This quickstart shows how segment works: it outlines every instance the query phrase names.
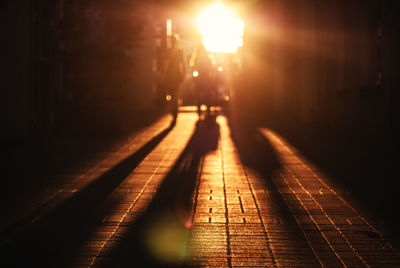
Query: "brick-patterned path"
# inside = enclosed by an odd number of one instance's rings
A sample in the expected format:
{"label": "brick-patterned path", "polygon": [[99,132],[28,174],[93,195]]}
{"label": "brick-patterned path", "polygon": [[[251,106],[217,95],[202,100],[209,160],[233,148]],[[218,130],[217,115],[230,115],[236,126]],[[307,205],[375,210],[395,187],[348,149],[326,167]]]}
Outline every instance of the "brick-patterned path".
{"label": "brick-patterned path", "polygon": [[[278,134],[268,129],[243,129],[223,115],[198,118],[198,114],[187,112],[179,114],[176,124],[168,127],[168,120],[164,118],[130,139],[126,145],[108,155],[105,160],[65,186],[64,196],[53,190],[50,208],[31,209],[31,214],[39,218],[33,221],[31,215],[20,232],[14,227],[12,235],[6,236],[14,248],[24,248],[22,255],[31,250],[29,263],[52,267],[179,267],[183,266],[212,267],[400,267],[400,257],[389,241],[396,239],[385,233],[385,227],[350,196],[346,190],[339,187],[321,171],[305,159]],[[135,161],[125,163],[126,159],[134,157]],[[96,186],[96,181],[107,188]]]}

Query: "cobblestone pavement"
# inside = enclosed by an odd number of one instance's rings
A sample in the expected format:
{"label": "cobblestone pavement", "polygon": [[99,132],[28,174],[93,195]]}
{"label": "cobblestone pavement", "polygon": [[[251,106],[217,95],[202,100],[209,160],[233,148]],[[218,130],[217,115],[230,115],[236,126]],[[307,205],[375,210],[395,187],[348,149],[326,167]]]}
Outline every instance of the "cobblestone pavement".
{"label": "cobblestone pavement", "polygon": [[[399,253],[388,242],[395,239],[386,233],[385,226],[353,199],[346,190],[339,187],[306,159],[278,134],[268,129],[249,130],[241,129],[222,115],[205,116],[199,119],[198,115],[189,111],[179,114],[176,124],[169,127],[165,118],[143,131],[87,173],[82,181],[73,181],[62,189],[68,189],[69,199],[76,192],[84,192],[83,187],[90,181],[96,181],[107,173],[114,181],[109,192],[99,192],[106,197],[92,206],[84,205],[92,197],[88,194],[71,205],[69,209],[53,207],[65,216],[46,216],[30,224],[40,225],[16,237],[25,248],[33,247],[48,232],[67,233],[62,239],[41,242],[49,247],[52,242],[56,250],[51,251],[44,246],[37,248],[36,254],[45,256],[39,259],[44,266],[95,267],[178,267],[186,266],[205,267],[400,267]],[[110,172],[131,156],[138,154],[139,148],[144,148],[135,163],[127,163],[131,168],[119,168],[117,173]],[[73,216],[76,210],[81,210],[79,215],[69,228],[67,219]],[[70,238],[74,243],[61,244]],[[46,260],[51,253],[55,254],[51,260]]]}

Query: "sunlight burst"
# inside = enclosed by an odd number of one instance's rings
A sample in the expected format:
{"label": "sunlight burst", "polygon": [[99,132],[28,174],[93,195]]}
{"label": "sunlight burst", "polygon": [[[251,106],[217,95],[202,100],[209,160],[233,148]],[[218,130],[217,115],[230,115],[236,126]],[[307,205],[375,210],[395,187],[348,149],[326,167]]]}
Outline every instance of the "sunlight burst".
{"label": "sunlight burst", "polygon": [[237,18],[234,12],[226,7],[221,3],[218,2],[204,9],[198,17],[197,22],[198,27],[202,36],[202,41],[207,51],[218,53],[235,53],[239,47],[243,46],[244,20]]}

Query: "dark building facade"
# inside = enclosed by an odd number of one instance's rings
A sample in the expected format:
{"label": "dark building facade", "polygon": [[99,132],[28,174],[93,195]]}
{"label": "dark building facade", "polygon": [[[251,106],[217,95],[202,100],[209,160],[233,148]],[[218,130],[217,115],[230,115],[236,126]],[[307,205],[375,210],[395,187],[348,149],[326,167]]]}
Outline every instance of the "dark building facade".
{"label": "dark building facade", "polygon": [[123,128],[123,118],[131,120],[134,112],[147,110],[151,104],[153,91],[153,48],[152,5],[138,1],[79,1],[53,0],[37,1],[19,0],[17,1],[2,1],[0,6],[2,34],[1,50],[5,59],[1,63],[1,81],[3,89],[2,108],[3,116],[2,121],[5,131],[1,134],[6,137],[30,138],[34,136],[45,137],[60,132],[68,131],[75,127],[78,132],[81,127],[105,129]]}
{"label": "dark building facade", "polygon": [[57,94],[62,82],[62,73],[60,69],[60,59],[58,45],[58,31],[57,26],[58,10],[56,1],[2,1],[0,6],[2,34],[1,50],[3,54],[1,65],[2,103],[2,124],[4,128],[3,135],[8,136],[25,137],[34,133],[50,133],[55,123]]}
{"label": "dark building facade", "polygon": [[256,107],[262,107],[267,114],[273,114],[280,118],[287,117],[291,120],[307,122],[328,121],[334,124],[339,124],[344,120],[379,120],[385,117],[395,117],[399,80],[396,65],[399,58],[397,48],[399,44],[398,21],[399,4],[395,1],[385,0],[353,1],[319,1],[309,0],[287,1],[272,1],[259,1],[248,9],[247,32],[245,48],[247,75],[244,80],[251,84],[252,91],[245,90],[249,102],[260,100]]}

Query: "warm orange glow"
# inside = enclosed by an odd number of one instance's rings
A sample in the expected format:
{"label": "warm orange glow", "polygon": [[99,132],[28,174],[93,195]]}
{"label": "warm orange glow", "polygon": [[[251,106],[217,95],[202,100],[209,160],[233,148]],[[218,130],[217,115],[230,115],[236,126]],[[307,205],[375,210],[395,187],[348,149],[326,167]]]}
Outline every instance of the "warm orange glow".
{"label": "warm orange glow", "polygon": [[167,19],[166,24],[166,32],[167,36],[171,36],[172,34],[172,21],[171,19]]}
{"label": "warm orange glow", "polygon": [[202,41],[207,51],[217,53],[235,53],[239,47],[243,46],[244,20],[237,18],[234,12],[226,7],[221,3],[217,2],[211,6],[204,9],[198,17],[197,22],[202,37]]}
{"label": "warm orange glow", "polygon": [[147,247],[155,258],[166,264],[172,264],[172,265],[181,263],[188,256],[187,245],[190,238],[190,229],[186,228],[172,215],[163,215],[156,219],[154,222],[150,223],[145,233],[146,237]]}
{"label": "warm orange glow", "polygon": [[193,71],[192,75],[194,76],[192,77],[198,77],[199,74],[198,71]]}
{"label": "warm orange glow", "polygon": [[221,72],[223,71],[223,67],[222,66],[218,66],[217,69],[220,73]]}

